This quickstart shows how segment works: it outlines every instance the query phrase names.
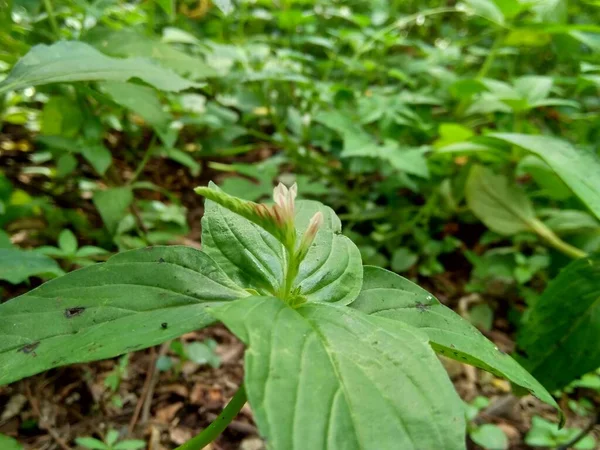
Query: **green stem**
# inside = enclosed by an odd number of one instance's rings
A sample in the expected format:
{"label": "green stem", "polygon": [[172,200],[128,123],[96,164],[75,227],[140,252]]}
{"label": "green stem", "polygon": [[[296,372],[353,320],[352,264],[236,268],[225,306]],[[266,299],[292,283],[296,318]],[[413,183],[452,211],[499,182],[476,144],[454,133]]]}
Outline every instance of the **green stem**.
{"label": "green stem", "polygon": [[583,258],[587,256],[586,252],[565,242],[543,223],[536,219],[530,225],[532,226],[533,230],[549,244],[556,249],[568,256],[575,259]]}
{"label": "green stem", "polygon": [[289,300],[294,280],[298,273],[299,267],[299,263],[296,259],[294,250],[285,248],[286,256],[286,262],[285,281],[282,287],[282,291],[280,292],[281,298],[285,301]]}
{"label": "green stem", "polygon": [[44,6],[45,9],[53,31],[57,38],[61,37],[60,36],[60,32],[56,19],[54,12],[54,11],[51,0],[43,0]]}
{"label": "green stem", "polygon": [[504,32],[499,32],[496,37],[494,42],[486,58],[477,75],[477,78],[480,79],[485,77],[495,60],[504,40]]}
{"label": "green stem", "polygon": [[238,414],[246,402],[247,398],[244,385],[241,385],[237,392],[218,417],[206,428],[199,434],[184,444],[176,448],[175,450],[200,450],[202,449],[213,441],[222,433]]}
{"label": "green stem", "polygon": [[154,135],[151,140],[145,152],[143,157],[131,179],[129,180],[128,184],[131,184],[136,181],[143,171],[153,152],[156,141],[156,135]]}

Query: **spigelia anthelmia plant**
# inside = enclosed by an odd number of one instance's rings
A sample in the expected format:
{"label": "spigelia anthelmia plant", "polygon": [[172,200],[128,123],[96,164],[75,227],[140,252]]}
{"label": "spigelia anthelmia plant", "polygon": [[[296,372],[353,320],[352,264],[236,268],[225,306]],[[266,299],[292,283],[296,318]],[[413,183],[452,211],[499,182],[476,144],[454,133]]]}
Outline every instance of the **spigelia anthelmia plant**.
{"label": "spigelia anthelmia plant", "polygon": [[509,379],[519,391],[529,392],[556,407],[554,399],[530,374],[460,317],[420,287],[393,273],[374,266],[363,266],[358,248],[341,231],[341,223],[331,208],[314,201],[296,201],[297,185],[287,188],[280,184],[274,191],[273,204],[260,204],[233,197],[213,186],[195,189],[207,199],[203,222],[202,251],[182,246],[152,247],[117,254],[104,263],[86,267],[53,280],[0,306],[0,384],[5,384],[62,365],[107,358],[157,344],[220,321],[246,344],[244,384],[214,423],[179,449],[200,449],[214,439],[249,400],[261,434],[270,449],[465,449],[465,423],[463,405],[436,354],[468,363]]}

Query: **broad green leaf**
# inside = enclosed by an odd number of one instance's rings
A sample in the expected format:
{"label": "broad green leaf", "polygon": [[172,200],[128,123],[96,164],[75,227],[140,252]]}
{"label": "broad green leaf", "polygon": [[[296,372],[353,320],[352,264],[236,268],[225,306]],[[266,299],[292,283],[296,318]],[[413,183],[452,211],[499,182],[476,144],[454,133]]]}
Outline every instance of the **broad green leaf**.
{"label": "broad green leaf", "polygon": [[10,437],[0,434],[0,448],[3,450],[23,450],[23,446],[16,440]]}
{"label": "broad green leaf", "polygon": [[161,137],[167,133],[171,119],[171,116],[164,110],[155,90],[149,87],[131,83],[113,82],[102,82],[99,87],[102,91],[106,93],[118,104],[129,109],[140,116],[150,125],[154,128]]}
{"label": "broad green leaf", "polygon": [[120,222],[126,213],[133,200],[133,194],[130,187],[117,187],[95,192],[93,197],[93,201],[100,214],[105,225],[109,232],[114,235]]}
{"label": "broad green leaf", "polygon": [[449,358],[481,368],[509,380],[513,383],[524,388],[545,402],[558,408],[555,401],[545,388],[510,356],[502,352],[467,321],[442,304],[425,290],[401,276],[377,267],[365,266],[363,287],[360,295],[350,306],[366,314],[392,319],[401,323],[405,323],[422,330],[427,334],[431,345],[435,351]]}
{"label": "broad green leaf", "polygon": [[525,193],[512,183],[505,176],[496,174],[492,170],[482,166],[477,165],[472,167],[465,188],[465,193],[468,205],[475,215],[490,229],[500,234],[509,235],[524,231],[530,230],[536,219],[535,213],[531,204]]}
{"label": "broad green leaf", "polygon": [[164,67],[173,70],[179,74],[197,80],[202,80],[216,75],[215,70],[205,63],[200,55],[192,55],[180,50],[166,42],[160,40],[153,36],[144,35],[135,31],[126,29],[116,31],[111,29],[97,29],[90,32],[89,42],[102,52],[114,57],[140,57],[152,59]]}
{"label": "broad green leaf", "polygon": [[518,339],[518,345],[525,353],[521,363],[550,390],[561,388],[582,375],[600,367],[600,348],[598,344],[600,333],[600,255],[596,255],[572,262],[551,282],[526,315]]}
{"label": "broad green leaf", "polygon": [[247,295],[226,276],[206,254],[192,248],[175,246],[147,248],[118,254],[106,262],[75,271],[47,283],[21,296],[0,305],[0,385],[62,365],[107,358],[154,345],[208,325],[214,320],[206,311],[205,307]]}
{"label": "broad green leaf", "polygon": [[36,45],[21,59],[15,65],[7,78],[0,83],[0,93],[27,87],[59,82],[90,81],[119,81],[124,82],[134,78],[138,78],[159,89],[167,91],[179,91],[198,85],[182,78],[174,72],[159,66],[146,59],[140,58],[112,58],[101,53],[85,43],[73,41],[60,41],[49,46],[42,44]]}
{"label": "broad green leaf", "polygon": [[13,284],[18,284],[22,282],[27,281],[29,277],[36,276],[50,275],[59,276],[64,273],[54,260],[44,255],[30,251],[23,250],[15,248],[0,248],[0,279],[5,280]]}
{"label": "broad green leaf", "polygon": [[427,344],[426,336],[409,326],[381,318],[367,316],[349,308],[319,303],[306,303],[295,310],[275,298],[254,297],[210,310],[248,346],[245,358],[245,387],[261,434],[273,449],[374,449],[465,449],[463,407],[444,370]]}
{"label": "broad green leaf", "polygon": [[[283,270],[285,261],[283,245],[271,235],[257,225],[210,200],[205,201],[205,214],[202,220],[202,236],[203,250],[208,254],[242,287],[255,290],[266,295],[275,295],[283,283]],[[354,299],[360,290],[362,275],[361,257],[358,248],[346,237],[341,234],[341,223],[333,211],[328,207],[313,201],[297,201],[296,206],[296,226],[299,239],[307,227],[310,219],[317,211],[322,211],[325,220],[300,268],[298,275],[293,285],[308,301],[349,303]]]}
{"label": "broad green leaf", "polygon": [[591,151],[576,148],[567,142],[553,137],[510,133],[494,133],[490,136],[521,147],[535,154],[545,161],[572,190],[587,207],[593,212],[596,217],[600,219],[600,158]]}

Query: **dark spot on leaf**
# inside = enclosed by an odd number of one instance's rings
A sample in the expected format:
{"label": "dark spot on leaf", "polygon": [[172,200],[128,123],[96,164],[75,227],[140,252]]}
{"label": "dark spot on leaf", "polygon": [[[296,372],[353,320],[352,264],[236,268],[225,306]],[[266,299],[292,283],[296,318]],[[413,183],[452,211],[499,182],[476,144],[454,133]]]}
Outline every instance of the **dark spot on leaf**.
{"label": "dark spot on leaf", "polygon": [[454,351],[452,352],[454,356],[458,356],[460,354],[456,351]]}
{"label": "dark spot on leaf", "polygon": [[159,258],[158,263],[164,263],[165,262],[164,258],[160,257],[162,258]]}
{"label": "dark spot on leaf", "polygon": [[25,354],[31,354],[35,355],[34,351],[37,349],[40,344],[40,341],[36,341],[36,342],[26,345],[22,347],[17,351],[22,352]]}
{"label": "dark spot on leaf", "polygon": [[425,312],[429,310],[430,306],[420,302],[417,302],[415,306],[420,312]]}
{"label": "dark spot on leaf", "polygon": [[75,307],[71,308],[67,308],[64,313],[65,317],[69,319],[82,315],[86,309],[85,307]]}
{"label": "dark spot on leaf", "polygon": [[168,324],[167,322],[163,322],[162,324],[161,322],[161,327],[164,331],[165,330],[168,328]]}

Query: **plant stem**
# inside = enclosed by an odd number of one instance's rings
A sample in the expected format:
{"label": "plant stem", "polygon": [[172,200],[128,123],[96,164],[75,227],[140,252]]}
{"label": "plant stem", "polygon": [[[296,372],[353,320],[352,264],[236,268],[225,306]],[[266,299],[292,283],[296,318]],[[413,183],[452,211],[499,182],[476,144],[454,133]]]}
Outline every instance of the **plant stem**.
{"label": "plant stem", "polygon": [[143,171],[153,152],[156,141],[156,135],[154,135],[151,140],[145,152],[143,157],[131,179],[129,180],[128,185],[136,181]]}
{"label": "plant stem", "polygon": [[247,401],[246,392],[243,383],[231,400],[215,420],[199,434],[184,444],[176,448],[175,450],[200,450],[216,439],[227,427],[237,415]]}
{"label": "plant stem", "polygon": [[290,296],[291,291],[293,283],[298,273],[299,267],[299,263],[296,259],[296,255],[293,248],[289,249],[287,248],[285,249],[286,255],[286,261],[285,280],[280,293],[281,297],[286,302]]}
{"label": "plant stem", "polygon": [[52,29],[57,38],[60,37],[60,32],[56,19],[54,12],[54,11],[51,0],[43,0],[44,6],[45,9]]}
{"label": "plant stem", "polygon": [[564,241],[551,230],[543,223],[536,219],[530,224],[535,232],[553,247],[568,256],[575,259],[586,257],[587,253],[584,251],[571,245]]}
{"label": "plant stem", "polygon": [[477,75],[477,79],[484,78],[487,74],[493,63],[496,57],[504,39],[504,32],[499,32],[496,37],[492,46],[486,58]]}

